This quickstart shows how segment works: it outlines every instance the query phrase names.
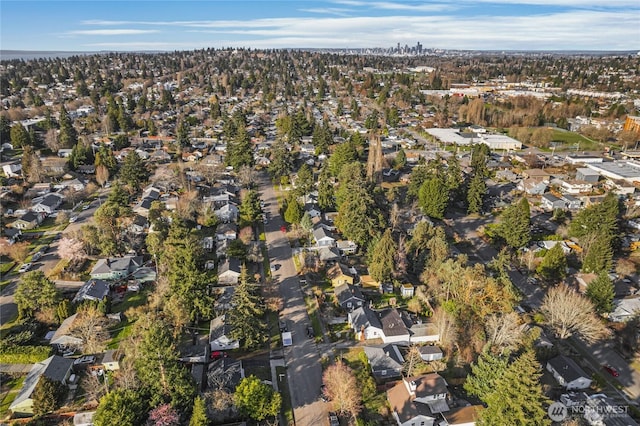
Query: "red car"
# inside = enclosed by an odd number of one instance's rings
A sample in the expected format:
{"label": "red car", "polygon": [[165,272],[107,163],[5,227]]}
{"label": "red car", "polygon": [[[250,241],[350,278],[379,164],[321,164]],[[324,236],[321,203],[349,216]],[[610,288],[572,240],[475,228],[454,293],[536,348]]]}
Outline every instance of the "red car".
{"label": "red car", "polygon": [[609,365],[604,365],[603,368],[606,371],[614,377],[618,377],[619,376],[619,372],[616,369]]}
{"label": "red car", "polygon": [[212,351],[210,357],[213,360],[221,359],[222,358],[226,358],[227,356],[226,352],[220,351]]}

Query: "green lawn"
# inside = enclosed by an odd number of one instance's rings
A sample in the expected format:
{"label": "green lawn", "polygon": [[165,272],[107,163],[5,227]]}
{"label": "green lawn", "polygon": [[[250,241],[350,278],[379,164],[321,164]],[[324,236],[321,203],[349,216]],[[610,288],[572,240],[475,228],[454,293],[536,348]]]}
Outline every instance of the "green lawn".
{"label": "green lawn", "polygon": [[553,132],[553,136],[552,141],[556,142],[560,142],[565,145],[557,148],[564,150],[568,150],[575,149],[575,145],[579,143],[579,150],[596,150],[600,148],[598,143],[586,138],[578,133],[567,131],[563,131],[555,129]]}
{"label": "green lawn", "polygon": [[286,367],[279,366],[275,368],[278,379],[278,388],[282,397],[282,405],[281,409],[284,416],[286,420],[289,424],[293,424],[293,411],[290,396],[288,385]]}
{"label": "green lawn", "polygon": [[4,275],[4,274],[8,272],[14,267],[15,263],[15,262],[9,260],[3,257],[0,263],[0,274]]}
{"label": "green lawn", "polygon": [[117,349],[122,341],[131,335],[132,329],[134,322],[129,322],[128,320],[124,320],[124,321],[118,324],[111,329],[112,337],[107,346],[108,349]]}
{"label": "green lawn", "polygon": [[9,386],[8,392],[2,394],[0,402],[0,419],[4,418],[8,413],[9,408],[12,403],[18,394],[22,386],[26,376],[22,376],[10,379],[7,383],[3,383],[3,386]]}
{"label": "green lawn", "polygon": [[121,312],[125,313],[129,308],[141,306],[147,302],[147,298],[152,289],[148,287],[138,292],[127,292],[124,297],[122,301],[117,303],[112,306],[112,312]]}

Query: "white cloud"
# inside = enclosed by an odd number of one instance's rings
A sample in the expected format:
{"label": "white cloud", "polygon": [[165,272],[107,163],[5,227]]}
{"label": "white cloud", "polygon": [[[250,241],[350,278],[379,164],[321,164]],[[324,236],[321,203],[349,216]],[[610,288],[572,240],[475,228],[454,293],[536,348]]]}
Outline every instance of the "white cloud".
{"label": "white cloud", "polygon": [[158,33],[160,30],[153,30],[131,29],[96,29],[94,30],[76,30],[65,33],[65,35],[90,35],[106,36],[129,35],[136,35],[143,34]]}
{"label": "white cloud", "polygon": [[438,3],[416,2],[410,2],[406,3],[398,2],[371,2],[355,0],[335,0],[331,3],[348,6],[388,10],[404,10],[423,11],[446,10],[436,8],[441,7],[443,8],[450,7],[460,8],[478,3],[504,5],[533,5],[562,7],[585,8],[605,8],[638,7],[638,0],[609,0],[605,2],[601,0],[455,0],[442,0]]}
{"label": "white cloud", "polygon": [[299,11],[304,12],[320,14],[332,15],[339,16],[349,16],[353,9],[337,8],[308,8],[306,9],[298,9]]}

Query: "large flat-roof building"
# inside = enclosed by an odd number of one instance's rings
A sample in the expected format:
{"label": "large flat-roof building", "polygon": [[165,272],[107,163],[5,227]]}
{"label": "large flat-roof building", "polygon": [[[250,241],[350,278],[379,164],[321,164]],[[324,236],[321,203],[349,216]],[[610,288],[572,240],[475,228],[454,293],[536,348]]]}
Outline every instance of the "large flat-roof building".
{"label": "large flat-roof building", "polygon": [[451,128],[430,128],[425,131],[442,142],[447,144],[468,145],[480,143],[484,143],[492,150],[518,150],[522,148],[522,142],[502,134],[494,134],[483,132],[464,132],[459,129]]}
{"label": "large flat-roof building", "polygon": [[586,166],[591,169],[596,171],[603,176],[615,180],[623,180],[631,183],[640,182],[640,161],[628,160],[630,161],[620,161],[597,163],[587,163]]}

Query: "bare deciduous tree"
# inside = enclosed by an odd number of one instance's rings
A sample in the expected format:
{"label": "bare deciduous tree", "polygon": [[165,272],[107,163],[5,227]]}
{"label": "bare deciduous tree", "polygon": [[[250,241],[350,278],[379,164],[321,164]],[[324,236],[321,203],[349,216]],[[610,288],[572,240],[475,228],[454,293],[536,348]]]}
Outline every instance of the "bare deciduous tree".
{"label": "bare deciduous tree", "polygon": [[441,346],[447,350],[451,350],[457,339],[457,330],[455,320],[453,316],[441,308],[439,308],[434,310],[433,321],[437,328]]}
{"label": "bare deciduous tree", "polygon": [[64,224],[68,222],[70,217],[69,218],[69,214],[65,211],[59,211],[58,214],[55,219],[55,223],[58,225]]}
{"label": "bare deciduous tree", "polygon": [[424,365],[424,361],[422,359],[420,351],[418,346],[414,344],[410,346],[408,351],[405,357],[405,361],[403,365],[403,370],[406,376],[407,377],[411,377],[421,370]]}
{"label": "bare deciduous tree", "polygon": [[560,339],[565,339],[575,334],[588,342],[596,341],[604,337],[608,334],[607,329],[595,313],[593,305],[588,299],[574,291],[565,285],[561,284],[550,289],[544,299],[541,308],[541,313],[545,316],[546,322]]}
{"label": "bare deciduous tree", "polygon": [[251,167],[247,165],[243,165],[238,169],[237,174],[238,179],[242,187],[247,188],[252,187],[255,183],[257,179],[257,172]]}
{"label": "bare deciduous tree", "polygon": [[15,243],[11,245],[7,244],[2,244],[0,247],[0,254],[7,256],[17,263],[23,262],[28,256],[30,251],[29,247],[29,243],[25,241],[26,242],[21,242]]}
{"label": "bare deciduous tree", "polygon": [[104,184],[109,181],[108,180],[110,175],[109,172],[108,168],[104,165],[99,165],[96,169],[96,180],[100,186],[104,187]]}
{"label": "bare deciduous tree", "polygon": [[500,352],[511,349],[517,348],[522,339],[522,330],[520,326],[520,319],[517,313],[513,312],[502,315],[494,314],[489,317],[484,325],[487,333],[488,343],[493,351]]}
{"label": "bare deciduous tree", "polygon": [[106,394],[108,389],[107,388],[106,383],[102,382],[96,372],[90,372],[92,373],[85,374],[81,380],[81,386],[85,393],[87,402],[98,402],[102,396]]}
{"label": "bare deciduous tree", "polygon": [[325,371],[323,375],[323,383],[325,386],[325,395],[331,400],[334,410],[345,415],[351,415],[355,420],[361,409],[362,399],[361,388],[352,370],[340,360],[336,364],[329,366]]}
{"label": "bare deciduous tree", "polygon": [[94,306],[90,305],[79,311],[71,329],[71,334],[82,340],[82,349],[84,353],[98,353],[103,351],[106,347],[106,343],[109,338],[109,334],[107,327],[109,322],[105,315]]}

